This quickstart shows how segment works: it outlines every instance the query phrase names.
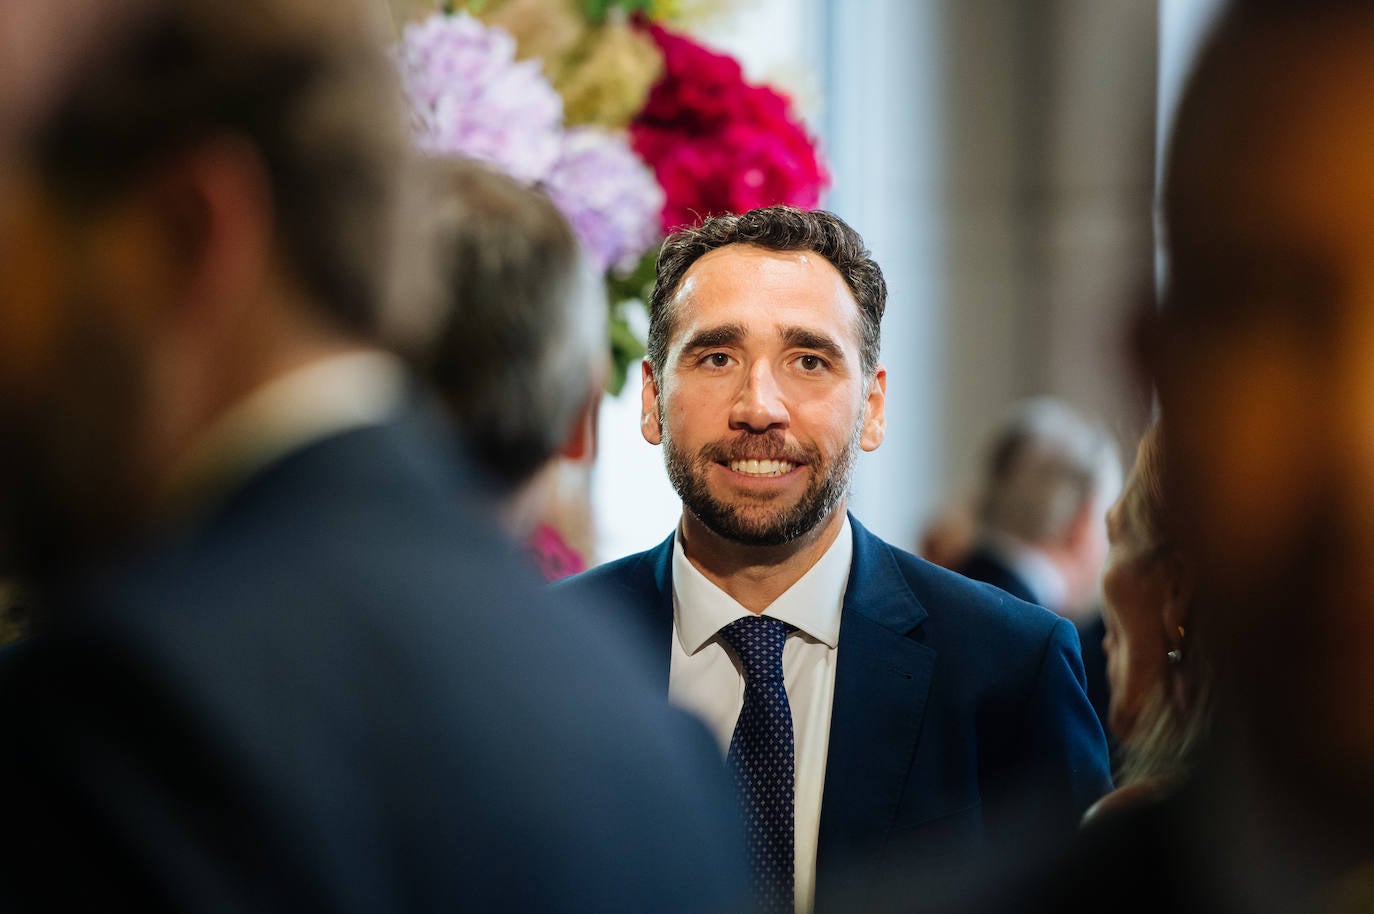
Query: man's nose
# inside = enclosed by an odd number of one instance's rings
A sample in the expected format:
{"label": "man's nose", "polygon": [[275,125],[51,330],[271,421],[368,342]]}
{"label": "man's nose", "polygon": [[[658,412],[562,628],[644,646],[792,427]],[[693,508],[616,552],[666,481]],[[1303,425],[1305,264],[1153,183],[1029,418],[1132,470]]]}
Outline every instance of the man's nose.
{"label": "man's nose", "polygon": [[759,432],[774,428],[787,428],[790,422],[790,417],[783,400],[782,394],[770,366],[764,362],[758,362],[751,366],[732,406],[730,417],[730,427],[735,430],[745,430]]}

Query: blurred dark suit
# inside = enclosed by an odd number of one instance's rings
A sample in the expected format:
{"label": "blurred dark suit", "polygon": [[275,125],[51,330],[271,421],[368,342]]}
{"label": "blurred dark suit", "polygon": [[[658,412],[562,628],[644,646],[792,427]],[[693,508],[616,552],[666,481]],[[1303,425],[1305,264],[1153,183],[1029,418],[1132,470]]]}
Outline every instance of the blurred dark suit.
{"label": "blurred dark suit", "polygon": [[394,421],[337,433],[290,453],[252,475],[207,515],[141,555],[92,574],[47,581],[53,628],[8,651],[0,665],[0,779],[6,795],[0,900],[2,910],[274,911],[716,911],[728,906],[742,880],[723,774],[708,735],[654,694],[613,630],[566,611],[554,614],[506,545],[463,502],[445,430],[414,409]]}

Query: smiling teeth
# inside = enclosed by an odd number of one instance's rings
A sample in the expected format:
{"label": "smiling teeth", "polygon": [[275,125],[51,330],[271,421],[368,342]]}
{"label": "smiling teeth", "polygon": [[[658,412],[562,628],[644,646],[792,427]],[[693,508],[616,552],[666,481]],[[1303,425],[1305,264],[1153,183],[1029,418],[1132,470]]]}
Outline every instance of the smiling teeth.
{"label": "smiling teeth", "polygon": [[730,462],[729,467],[735,472],[750,476],[769,477],[784,475],[794,469],[794,464],[786,461],[776,460],[739,460]]}

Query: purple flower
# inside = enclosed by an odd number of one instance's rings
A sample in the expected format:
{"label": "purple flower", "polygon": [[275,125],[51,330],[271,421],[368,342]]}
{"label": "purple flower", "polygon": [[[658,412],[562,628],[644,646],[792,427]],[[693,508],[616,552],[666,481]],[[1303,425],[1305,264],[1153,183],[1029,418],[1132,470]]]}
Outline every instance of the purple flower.
{"label": "purple flower", "polygon": [[663,193],[651,171],[630,148],[623,138],[592,128],[571,128],[564,133],[560,154],[543,183],[548,194],[574,228],[586,252],[601,272],[610,268],[625,271],[632,269],[642,255],[660,240],[659,213],[663,205]]}
{"label": "purple flower", "polygon": [[407,25],[395,54],[410,106],[418,147],[431,154],[465,156],[484,160],[521,181],[532,183],[545,177],[560,154],[562,100],[542,73],[538,61],[515,62],[515,40],[503,30],[488,26],[462,12],[453,15],[435,14],[420,22]]}

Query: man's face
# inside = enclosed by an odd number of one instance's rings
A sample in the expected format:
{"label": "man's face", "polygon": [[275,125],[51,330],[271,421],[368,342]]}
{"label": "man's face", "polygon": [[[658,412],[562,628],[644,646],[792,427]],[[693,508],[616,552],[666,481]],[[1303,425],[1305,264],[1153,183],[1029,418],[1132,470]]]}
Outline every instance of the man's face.
{"label": "man's face", "polygon": [[674,330],[661,378],[654,378],[646,365],[643,392],[643,432],[649,443],[663,444],[669,476],[689,513],[717,535],[747,545],[780,545],[814,530],[844,502],[857,451],[876,449],[885,435],[885,370],[866,378],[861,362],[858,306],[841,276],[827,260],[813,253],[775,252],[737,243],[712,251],[691,265],[671,303]]}
{"label": "man's face", "polygon": [[1170,496],[1181,517],[1177,537],[1200,561],[1199,604],[1216,615],[1220,661],[1238,700],[1297,750],[1314,758],[1360,758],[1374,764],[1374,164],[1374,20],[1366,15],[1357,23],[1328,21],[1297,28],[1251,28],[1210,73],[1192,117],[1181,121],[1166,200],[1171,259],[1170,300],[1154,358],[1165,419]]}

